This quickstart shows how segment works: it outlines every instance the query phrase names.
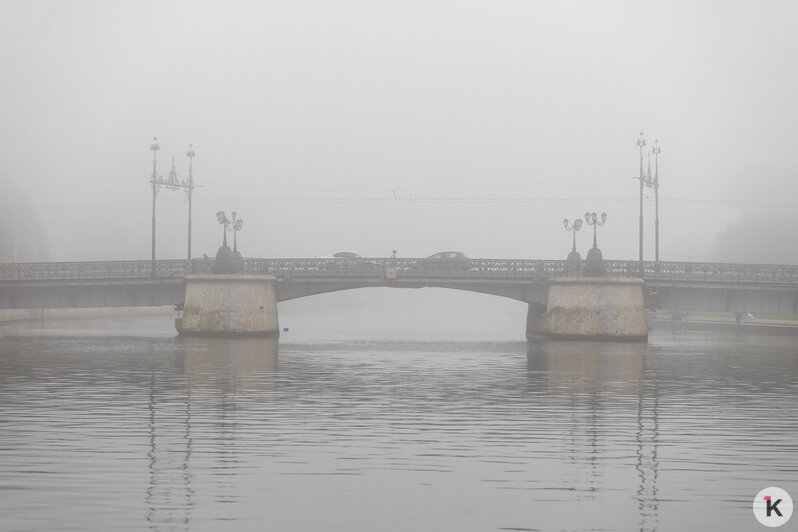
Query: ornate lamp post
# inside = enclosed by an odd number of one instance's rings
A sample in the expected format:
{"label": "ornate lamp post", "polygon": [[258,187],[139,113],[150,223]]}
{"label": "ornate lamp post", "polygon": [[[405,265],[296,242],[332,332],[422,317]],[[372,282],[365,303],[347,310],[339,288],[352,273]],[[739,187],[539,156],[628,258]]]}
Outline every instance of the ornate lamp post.
{"label": "ornate lamp post", "polygon": [[661,148],[659,146],[658,140],[656,140],[651,152],[655,154],[655,172],[653,180],[650,180],[650,186],[653,186],[655,195],[655,261],[659,263],[659,229],[658,206],[658,190],[659,186],[658,173],[658,156],[661,152]]}
{"label": "ornate lamp post", "polygon": [[[642,132],[636,143],[640,150],[640,165],[638,178],[640,185],[640,214],[639,223],[640,227],[639,231],[639,276],[643,277],[643,189],[644,185],[654,189],[655,199],[655,261],[659,263],[659,237],[658,194],[659,183],[658,174],[658,155],[662,152],[657,139],[655,140],[651,152],[648,156],[648,165],[647,172],[644,174],[643,165],[643,148],[647,145]],[[655,157],[655,171],[653,177],[651,171],[650,156],[652,152]]]}
{"label": "ornate lamp post", "polygon": [[[223,225],[223,240],[222,247],[227,247],[226,234],[227,229],[228,231],[228,225],[230,224],[230,220],[224,211],[218,211],[216,214],[218,222]],[[236,213],[231,213],[234,214]]]}
{"label": "ornate lamp post", "polygon": [[150,148],[153,153],[153,170],[151,180],[153,190],[152,199],[152,235],[151,239],[152,251],[151,259],[152,263],[152,270],[151,275],[155,277],[155,260],[156,238],[156,219],[155,214],[156,198],[158,187],[157,162],[157,153],[160,149],[157,141],[157,137],[154,137]]}
{"label": "ornate lamp post", "polygon": [[582,222],[581,218],[575,219],[573,223],[569,226],[569,221],[566,217],[563,221],[563,223],[565,230],[573,233],[573,240],[572,249],[567,258],[568,261],[576,261],[581,260],[581,256],[576,249],[575,238],[576,232],[580,230],[582,226]]}
{"label": "ornate lamp post", "polygon": [[639,276],[643,278],[643,188],[645,181],[645,177],[643,173],[643,148],[647,145],[642,132],[640,132],[640,135],[637,141],[637,145],[640,150],[639,184]]}
{"label": "ornate lamp post", "polygon": [[233,250],[234,254],[238,253],[237,248],[237,232],[240,231],[243,225],[243,219],[236,219],[236,214],[234,211],[232,214],[233,225],[227,230],[232,230],[234,233],[234,243]]}
{"label": "ornate lamp post", "polygon": [[187,155],[189,158],[189,178],[188,182],[179,180],[177,174],[173,157],[171,168],[167,179],[163,179],[157,172],[157,153],[160,149],[157,139],[155,136],[150,148],[153,153],[153,170],[150,182],[152,185],[152,245],[152,275],[155,276],[156,272],[155,264],[156,236],[156,203],[157,193],[161,187],[165,187],[171,190],[176,190],[182,188],[187,190],[189,206],[188,225],[188,258],[191,259],[191,204],[193,188],[192,158],[196,155],[191,144]]}
{"label": "ornate lamp post", "polygon": [[[229,218],[223,210],[216,213],[217,220],[223,227],[223,240],[222,245],[217,252],[216,259],[213,269],[214,273],[237,273],[243,268],[243,260],[237,250],[237,232],[240,231],[243,225],[243,219],[237,217],[237,212],[232,212]],[[227,244],[226,235],[227,231],[234,231],[234,249],[231,251]]]}
{"label": "ornate lamp post", "polygon": [[589,251],[586,258],[586,262],[584,271],[584,275],[590,277],[604,277],[606,273],[603,262],[603,257],[601,252],[597,245],[597,227],[604,225],[607,217],[606,213],[602,213],[599,218],[596,212],[585,212],[585,219],[586,223],[594,228],[594,233],[593,246]]}
{"label": "ornate lamp post", "polygon": [[192,257],[191,250],[191,245],[192,241],[191,237],[192,215],[192,194],[194,186],[193,183],[192,160],[196,155],[193,149],[193,145],[191,143],[186,155],[189,159],[189,173],[188,186],[186,191],[188,198],[188,216],[187,249],[187,259],[190,261]]}
{"label": "ornate lamp post", "polygon": [[596,232],[597,226],[603,226],[607,218],[607,214],[603,212],[600,217],[600,221],[598,220],[598,216],[596,212],[591,213],[587,212],[585,214],[585,221],[589,226],[593,226],[594,230],[593,249],[597,249],[597,239]]}

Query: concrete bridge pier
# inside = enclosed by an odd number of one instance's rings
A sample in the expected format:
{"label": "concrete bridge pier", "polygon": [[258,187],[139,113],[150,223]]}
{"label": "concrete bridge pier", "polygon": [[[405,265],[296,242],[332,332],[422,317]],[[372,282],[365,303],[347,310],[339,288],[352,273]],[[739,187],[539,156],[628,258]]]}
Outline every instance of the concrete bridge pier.
{"label": "concrete bridge pier", "polygon": [[646,341],[648,336],[643,297],[644,280],[634,278],[584,277],[551,279],[547,282],[548,286],[548,295],[545,313],[540,313],[540,306],[530,302],[527,321],[527,336],[534,334],[542,334],[552,338],[569,339],[584,339],[614,341]]}
{"label": "concrete bridge pier", "polygon": [[218,275],[192,275],[185,278],[186,291],[182,318],[177,318],[175,323],[178,334],[186,336],[243,337],[279,337],[279,330],[275,284],[276,278],[272,276],[256,275]]}

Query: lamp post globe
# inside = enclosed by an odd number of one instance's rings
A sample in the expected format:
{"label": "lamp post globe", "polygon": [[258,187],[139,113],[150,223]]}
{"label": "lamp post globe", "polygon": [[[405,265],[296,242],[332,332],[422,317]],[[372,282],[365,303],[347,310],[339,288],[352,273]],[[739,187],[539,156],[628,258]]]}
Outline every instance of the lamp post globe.
{"label": "lamp post globe", "polygon": [[575,219],[573,223],[569,224],[568,218],[563,219],[563,225],[566,231],[573,233],[572,240],[572,249],[567,258],[570,270],[573,265],[581,261],[581,255],[577,252],[575,239],[576,235],[576,232],[580,230],[582,226],[582,222],[581,218]]}

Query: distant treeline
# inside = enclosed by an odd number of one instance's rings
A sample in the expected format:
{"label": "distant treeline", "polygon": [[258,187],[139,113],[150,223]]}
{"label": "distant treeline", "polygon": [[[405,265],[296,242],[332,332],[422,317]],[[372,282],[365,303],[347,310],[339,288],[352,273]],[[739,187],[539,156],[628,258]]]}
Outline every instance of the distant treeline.
{"label": "distant treeline", "polygon": [[713,250],[713,260],[723,262],[773,264],[798,264],[798,215],[788,214],[763,213],[759,215],[748,215],[730,224],[716,238]]}

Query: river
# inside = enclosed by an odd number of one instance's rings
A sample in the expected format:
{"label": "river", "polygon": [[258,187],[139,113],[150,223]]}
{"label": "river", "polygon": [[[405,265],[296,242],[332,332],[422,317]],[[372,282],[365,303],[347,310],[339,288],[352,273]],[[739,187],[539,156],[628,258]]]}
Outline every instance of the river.
{"label": "river", "polygon": [[244,530],[307,531],[758,530],[750,505],[758,490],[776,485],[798,496],[798,337],[655,330],[647,344],[533,341],[505,338],[354,338],[289,331],[278,341],[175,338],[170,320],[161,316],[87,321],[57,321],[2,328],[0,340],[0,529],[9,531]]}

